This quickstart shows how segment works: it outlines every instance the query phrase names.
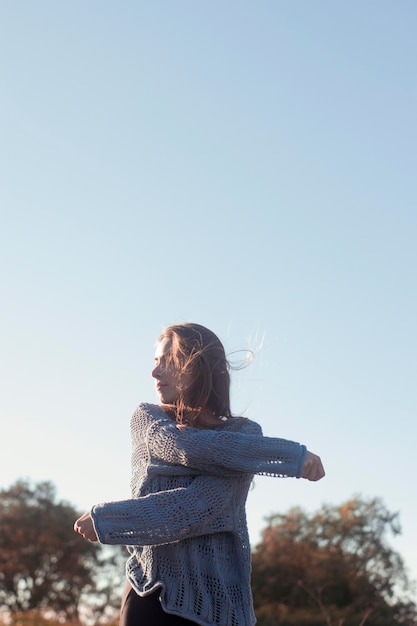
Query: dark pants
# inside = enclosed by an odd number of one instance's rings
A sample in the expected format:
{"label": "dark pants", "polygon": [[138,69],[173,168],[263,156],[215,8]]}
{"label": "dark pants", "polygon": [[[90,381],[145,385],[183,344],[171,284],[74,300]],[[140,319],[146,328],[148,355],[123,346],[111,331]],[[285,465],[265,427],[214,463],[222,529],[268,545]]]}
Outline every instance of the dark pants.
{"label": "dark pants", "polygon": [[193,622],[175,615],[170,614],[163,611],[159,598],[159,591],[153,593],[144,597],[140,596],[128,585],[123,595],[119,626],[198,626]]}

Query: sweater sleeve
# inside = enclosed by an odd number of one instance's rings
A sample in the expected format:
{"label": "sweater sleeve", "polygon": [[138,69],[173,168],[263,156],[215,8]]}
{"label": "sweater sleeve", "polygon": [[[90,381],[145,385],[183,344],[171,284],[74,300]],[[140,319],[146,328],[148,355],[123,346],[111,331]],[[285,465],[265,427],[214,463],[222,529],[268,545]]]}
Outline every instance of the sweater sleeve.
{"label": "sweater sleeve", "polygon": [[[147,435],[147,444],[150,457],[158,461],[163,461],[170,464],[188,467],[199,472],[214,475],[226,475],[246,473],[278,477],[300,477],[306,456],[306,446],[289,440],[263,436],[261,426],[250,420],[242,420],[241,430],[213,429],[202,430],[189,427],[179,429],[172,420],[158,420],[151,423]],[[134,432],[134,422],[131,428]]]}
{"label": "sweater sleeve", "polygon": [[136,499],[98,504],[93,507],[91,514],[96,532],[100,542],[106,544],[136,545],[141,546],[173,543],[189,537],[231,531],[233,527],[232,513],[230,509],[230,478],[199,475],[195,477],[189,486],[153,493]]}

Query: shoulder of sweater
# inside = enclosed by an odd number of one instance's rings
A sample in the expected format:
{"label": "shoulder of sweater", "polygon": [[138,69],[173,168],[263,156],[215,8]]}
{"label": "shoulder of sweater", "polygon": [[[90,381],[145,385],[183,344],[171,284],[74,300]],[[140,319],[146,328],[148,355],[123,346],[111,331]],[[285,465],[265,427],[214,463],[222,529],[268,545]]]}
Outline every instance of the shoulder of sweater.
{"label": "shoulder of sweater", "polygon": [[131,427],[138,426],[143,428],[155,422],[155,421],[168,419],[166,414],[159,405],[149,403],[145,402],[141,402],[136,408],[133,413],[131,417]]}
{"label": "shoulder of sweater", "polygon": [[151,417],[155,417],[159,418],[164,417],[166,418],[167,416],[165,412],[160,405],[155,404],[146,402],[141,402],[136,408],[134,412],[133,411],[133,416],[143,414],[147,415]]}
{"label": "shoulder of sweater", "polygon": [[248,418],[240,417],[230,418],[224,423],[224,429],[230,432],[230,431],[239,432],[245,434],[262,435],[262,429],[260,425],[256,422]]}
{"label": "shoulder of sweater", "polygon": [[156,411],[157,412],[163,412],[161,406],[153,403],[145,402],[140,402],[136,409],[136,411],[141,411],[152,412]]}
{"label": "shoulder of sweater", "polygon": [[[155,421],[163,420],[168,425],[177,425],[167,415],[160,405],[141,401],[135,410],[132,416],[132,424],[140,422],[142,425],[146,423],[155,423]],[[233,417],[225,420],[219,428],[213,429],[216,432],[239,432],[243,434],[262,435],[262,429],[260,424],[248,418],[242,417]],[[201,433],[207,432],[207,430],[194,429],[193,427],[186,427]]]}

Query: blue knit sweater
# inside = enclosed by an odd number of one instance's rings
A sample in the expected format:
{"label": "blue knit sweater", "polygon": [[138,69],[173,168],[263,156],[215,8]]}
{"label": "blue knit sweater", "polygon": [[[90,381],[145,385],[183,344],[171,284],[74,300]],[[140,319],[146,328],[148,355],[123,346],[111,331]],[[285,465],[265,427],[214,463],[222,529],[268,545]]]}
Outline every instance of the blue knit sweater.
{"label": "blue knit sweater", "polygon": [[232,418],[220,423],[219,428],[204,430],[187,427],[181,428],[157,405],[141,404],[133,414],[131,422],[132,450],[132,499],[95,505],[92,510],[92,516],[99,541],[106,544],[122,544],[128,546],[127,577],[138,595],[146,595],[159,589],[163,609],[204,626],[253,626],[255,622],[250,584],[251,556],[245,509],[247,495],[254,474],[300,477],[306,453],[305,447],[295,442],[262,436],[261,427],[253,421],[242,418]]}

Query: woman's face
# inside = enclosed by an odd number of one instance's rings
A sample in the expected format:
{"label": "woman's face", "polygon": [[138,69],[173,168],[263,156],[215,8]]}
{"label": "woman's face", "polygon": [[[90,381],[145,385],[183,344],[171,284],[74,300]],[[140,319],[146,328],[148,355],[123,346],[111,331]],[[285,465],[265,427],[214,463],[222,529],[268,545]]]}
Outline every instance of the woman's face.
{"label": "woman's face", "polygon": [[154,367],[151,373],[156,382],[156,388],[159,398],[161,404],[174,404],[178,399],[181,392],[184,396],[192,380],[192,375],[189,373],[185,373],[180,370],[171,362],[167,362],[167,356],[171,348],[171,339],[165,338],[157,345],[154,360]]}

